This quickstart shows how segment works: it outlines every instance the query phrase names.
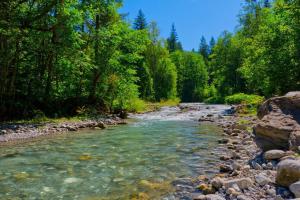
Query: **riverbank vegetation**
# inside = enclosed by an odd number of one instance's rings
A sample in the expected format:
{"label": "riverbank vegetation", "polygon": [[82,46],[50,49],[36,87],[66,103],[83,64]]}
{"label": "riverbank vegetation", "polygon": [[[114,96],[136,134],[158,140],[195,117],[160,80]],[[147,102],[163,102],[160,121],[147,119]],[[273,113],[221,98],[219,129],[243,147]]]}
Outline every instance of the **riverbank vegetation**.
{"label": "riverbank vegetation", "polygon": [[117,113],[121,110],[138,111],[147,110],[146,102],[178,102],[178,98],[185,102],[196,102],[203,101],[214,103],[230,102],[236,98],[225,98],[237,93],[254,94],[267,97],[282,94],[300,88],[300,42],[300,4],[297,0],[255,1],[246,0],[239,17],[240,23],[235,33],[225,32],[217,39],[212,38],[208,45],[205,38],[201,38],[199,50],[184,51],[177,34],[175,24],[172,25],[170,36],[165,39],[160,37],[158,25],[154,22],[148,22],[144,13],[140,11],[133,24],[129,23],[124,14],[120,14],[118,10],[122,5],[121,1],[68,0],[32,1],[13,0],[0,2],[0,56],[1,60],[0,79],[0,119],[5,120],[25,118],[31,118],[41,114],[50,117],[57,117],[78,115],[83,109]]}

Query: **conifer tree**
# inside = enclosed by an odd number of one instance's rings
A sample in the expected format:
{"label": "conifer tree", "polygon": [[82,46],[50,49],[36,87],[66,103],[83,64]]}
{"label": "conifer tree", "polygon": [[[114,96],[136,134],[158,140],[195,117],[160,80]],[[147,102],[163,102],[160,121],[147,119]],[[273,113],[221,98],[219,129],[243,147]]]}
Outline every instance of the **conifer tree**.
{"label": "conifer tree", "polygon": [[175,26],[175,25],[173,22],[171,29],[170,37],[167,40],[169,52],[175,52],[177,50],[178,46],[178,37],[177,32]]}
{"label": "conifer tree", "polygon": [[209,43],[209,52],[210,50],[209,54],[211,54],[215,45],[216,45],[216,41],[215,41],[214,37],[212,37]]}
{"label": "conifer tree", "polygon": [[142,10],[139,10],[137,17],[136,17],[134,22],[133,27],[135,30],[142,30],[147,29],[148,26],[146,18]]}
{"label": "conifer tree", "polygon": [[199,52],[207,61],[209,54],[209,45],[208,45],[204,36],[202,36],[201,39],[199,48]]}

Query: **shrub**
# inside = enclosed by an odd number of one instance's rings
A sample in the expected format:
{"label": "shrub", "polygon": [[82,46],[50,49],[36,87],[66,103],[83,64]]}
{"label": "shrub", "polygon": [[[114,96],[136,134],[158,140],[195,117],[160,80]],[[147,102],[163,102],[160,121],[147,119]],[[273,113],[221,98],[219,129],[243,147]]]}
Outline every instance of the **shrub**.
{"label": "shrub", "polygon": [[230,104],[243,104],[257,106],[263,103],[264,99],[264,97],[256,95],[250,95],[242,93],[238,93],[230,96],[225,97],[225,103]]}
{"label": "shrub", "polygon": [[238,113],[241,114],[252,115],[256,115],[257,113],[257,108],[263,103],[264,99],[264,97],[256,95],[250,95],[242,93],[238,93],[230,96],[227,96],[225,99],[225,103],[230,104],[240,104],[243,106],[239,106],[237,110]]}

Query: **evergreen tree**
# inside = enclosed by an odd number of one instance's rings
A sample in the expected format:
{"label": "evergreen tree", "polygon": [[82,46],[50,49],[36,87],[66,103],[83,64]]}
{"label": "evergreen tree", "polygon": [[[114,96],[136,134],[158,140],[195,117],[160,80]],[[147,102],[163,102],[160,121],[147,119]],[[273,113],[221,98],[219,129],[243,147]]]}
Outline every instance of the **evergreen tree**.
{"label": "evergreen tree", "polygon": [[209,45],[208,45],[204,36],[202,36],[199,48],[199,52],[204,58],[205,59],[207,60],[209,55],[210,50],[209,49]]}
{"label": "evergreen tree", "polygon": [[171,53],[176,51],[178,48],[178,37],[177,32],[175,26],[175,25],[173,22],[171,29],[170,37],[167,40],[169,52],[171,52]]}
{"label": "evergreen tree", "polygon": [[214,38],[215,37],[212,37],[209,43],[209,50],[210,50],[209,54],[212,54],[213,50],[214,46],[215,48],[216,42]]}
{"label": "evergreen tree", "polygon": [[148,26],[145,15],[144,14],[142,11],[143,10],[139,10],[138,14],[134,22],[133,28],[136,30],[142,30],[147,29]]}

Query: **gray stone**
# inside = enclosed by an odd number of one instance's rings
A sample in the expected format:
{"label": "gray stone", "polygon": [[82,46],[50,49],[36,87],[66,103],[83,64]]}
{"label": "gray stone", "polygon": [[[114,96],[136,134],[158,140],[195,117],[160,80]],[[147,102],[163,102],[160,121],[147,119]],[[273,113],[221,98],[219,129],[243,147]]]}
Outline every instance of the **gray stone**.
{"label": "gray stone", "polygon": [[259,164],[255,162],[253,162],[253,168],[256,170],[263,170],[263,167]]}
{"label": "gray stone", "polygon": [[276,190],[274,189],[268,189],[267,192],[267,194],[273,197],[274,196],[276,196]]}
{"label": "gray stone", "polygon": [[300,181],[299,181],[297,182],[296,182],[290,185],[289,187],[290,191],[294,194],[296,198],[300,198]]}
{"label": "gray stone", "polygon": [[210,195],[205,195],[193,196],[193,200],[224,200],[226,199],[218,195],[212,194],[208,194]]}
{"label": "gray stone", "polygon": [[239,200],[253,200],[251,198],[247,197],[244,195],[240,195],[236,198]]}
{"label": "gray stone", "polygon": [[257,182],[260,186],[264,186],[271,182],[272,182],[270,178],[269,178],[263,173],[261,173],[255,176],[255,178],[256,184]]}
{"label": "gray stone", "polygon": [[252,180],[249,178],[241,178],[239,179],[227,180],[223,182],[224,187],[227,189],[234,186],[232,185],[236,185],[234,184],[238,185],[239,188],[243,190],[244,189],[246,189],[252,186],[253,184]]}
{"label": "gray stone", "polygon": [[213,179],[212,178],[211,184],[214,188],[218,189],[222,187],[223,185],[223,180],[221,178],[217,177]]}
{"label": "gray stone", "polygon": [[264,158],[267,160],[277,160],[285,156],[286,154],[284,151],[280,150],[271,150],[264,153]]}

